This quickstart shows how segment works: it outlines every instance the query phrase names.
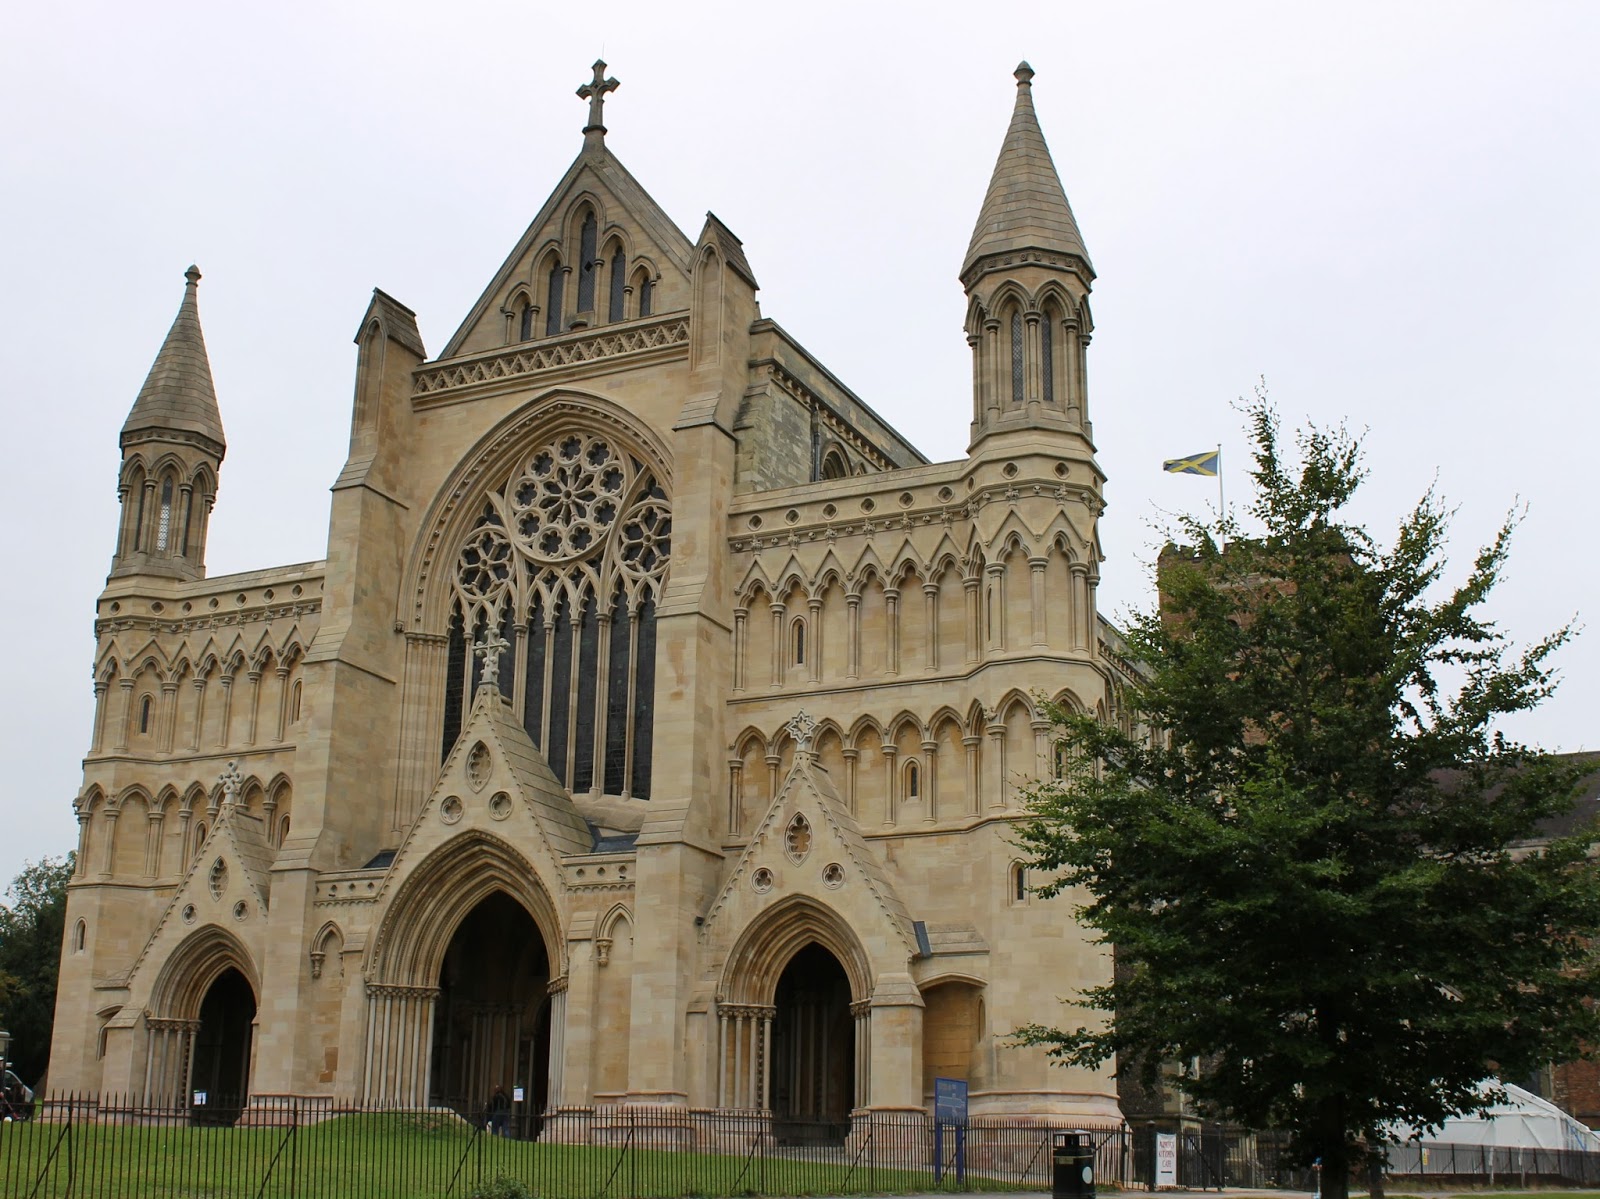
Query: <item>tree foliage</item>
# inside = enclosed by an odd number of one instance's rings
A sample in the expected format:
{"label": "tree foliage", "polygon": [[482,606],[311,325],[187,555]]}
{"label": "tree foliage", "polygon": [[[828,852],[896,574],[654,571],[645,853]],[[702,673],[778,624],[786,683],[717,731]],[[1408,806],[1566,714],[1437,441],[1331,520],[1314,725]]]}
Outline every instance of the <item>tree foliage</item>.
{"label": "tree foliage", "polygon": [[0,1025],[13,1035],[8,1056],[20,1077],[30,1083],[42,1077],[48,1065],[59,966],[65,926],[66,889],[75,865],[71,853],[60,859],[47,858],[25,865],[10,885],[0,909]]}
{"label": "tree foliage", "polygon": [[1033,866],[1053,880],[1039,892],[1079,897],[1080,915],[1118,955],[1115,980],[1077,998],[1109,1018],[1078,1028],[1028,1027],[1019,1036],[1070,1063],[1136,1062],[1149,1083],[1163,1062],[1203,1062],[1178,1081],[1204,1108],[1254,1126],[1291,1129],[1303,1158],[1322,1157],[1326,1191],[1343,1196],[1346,1170],[1362,1142],[1380,1143],[1391,1120],[1427,1126],[1482,1104],[1477,1083],[1492,1072],[1516,1078],[1549,1060],[1576,1057],[1600,1030],[1587,999],[1596,992],[1600,898],[1588,832],[1521,850],[1573,804],[1579,771],[1500,735],[1498,718],[1537,706],[1554,688],[1551,656],[1571,633],[1566,627],[1520,650],[1481,611],[1504,566],[1516,518],[1509,518],[1457,586],[1444,586],[1448,512],[1429,491],[1383,547],[1343,514],[1364,476],[1358,438],[1313,428],[1297,437],[1298,463],[1285,460],[1275,412],[1261,396],[1248,407],[1254,458],[1248,529],[1224,517],[1180,522],[1185,549],[1163,553],[1158,609],[1133,617],[1127,640],[1146,677],[1128,696],[1129,728],[1058,710],[1053,715],[1068,751],[1063,777],[1035,785],[1019,839]]}

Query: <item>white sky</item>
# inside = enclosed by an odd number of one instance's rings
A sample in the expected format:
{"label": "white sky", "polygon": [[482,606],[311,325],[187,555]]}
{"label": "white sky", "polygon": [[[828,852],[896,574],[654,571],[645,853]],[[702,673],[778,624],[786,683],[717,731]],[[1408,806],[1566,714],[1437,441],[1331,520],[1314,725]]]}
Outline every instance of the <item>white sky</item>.
{"label": "white sky", "polygon": [[[602,53],[623,85],[606,104],[610,147],[692,238],[710,208],[742,238],[772,316],[934,459],[964,452],[971,377],[957,273],[1014,100],[1013,67],[1031,61],[1037,110],[1097,269],[1090,409],[1108,482],[1102,609],[1113,615],[1146,601],[1160,513],[1216,502],[1210,480],[1162,475],[1160,461],[1223,444],[1230,498],[1243,495],[1243,436],[1232,403],[1265,375],[1289,427],[1309,418],[1368,431],[1369,486],[1359,512],[1385,531],[1433,481],[1458,508],[1455,562],[1460,568],[1519,497],[1531,508],[1493,614],[1525,641],[1586,610],[1598,577],[1591,462],[1600,443],[1593,328],[1600,315],[1600,5],[1589,3],[1009,3],[580,4],[283,2],[267,6],[90,0],[15,9],[0,47],[0,333],[12,448],[0,498],[12,518],[0,610],[9,639],[0,738],[9,783],[0,797],[0,885],[27,859],[71,849],[81,757],[91,730],[92,612],[113,548],[118,430],[181,300],[183,268],[201,265],[200,307],[229,443],[208,552],[212,575],[323,557],[330,484],[347,445],[356,325],[376,284],[415,309],[429,351],[438,352],[578,150],[587,107],[572,94]],[[1564,651],[1562,692],[1509,731],[1554,749],[1599,746],[1600,631]]]}

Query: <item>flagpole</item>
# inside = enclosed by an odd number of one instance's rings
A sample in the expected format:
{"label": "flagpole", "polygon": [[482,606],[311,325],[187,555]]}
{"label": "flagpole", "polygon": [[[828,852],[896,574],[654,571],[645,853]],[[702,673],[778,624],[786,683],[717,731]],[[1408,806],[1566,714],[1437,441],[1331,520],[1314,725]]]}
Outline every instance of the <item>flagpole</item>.
{"label": "flagpole", "polygon": [[1219,503],[1222,519],[1226,520],[1226,511],[1223,481],[1223,470],[1221,460],[1221,443],[1217,444],[1217,472],[1219,491]]}

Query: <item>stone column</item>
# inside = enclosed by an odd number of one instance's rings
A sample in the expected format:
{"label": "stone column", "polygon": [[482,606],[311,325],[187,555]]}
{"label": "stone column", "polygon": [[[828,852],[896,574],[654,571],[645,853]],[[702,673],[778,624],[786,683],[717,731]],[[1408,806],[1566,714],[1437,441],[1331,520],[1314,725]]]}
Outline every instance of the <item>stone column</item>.
{"label": "stone column", "polygon": [[859,749],[854,747],[848,747],[841,750],[845,765],[845,796],[848,808],[852,815],[857,815],[859,810],[857,793]]}
{"label": "stone column", "polygon": [[1030,587],[1032,626],[1032,643],[1035,648],[1043,648],[1048,646],[1048,627],[1045,571],[1049,560],[1044,557],[1033,557],[1028,560],[1030,571]]}
{"label": "stone column", "polygon": [[897,803],[896,768],[897,748],[893,743],[884,743],[879,747],[884,760],[884,779],[885,817],[883,824],[885,828],[895,826],[897,819]]}
{"label": "stone column", "polygon": [[253,746],[257,740],[259,709],[261,671],[257,669],[249,669],[246,676],[250,684],[250,695],[248,703],[245,744]]}
{"label": "stone column", "polygon": [[102,748],[104,731],[106,700],[108,689],[108,681],[96,678],[93,684],[94,702],[94,710],[91,743],[92,751],[98,753]]}
{"label": "stone column", "polygon": [[159,734],[158,744],[161,752],[171,752],[174,746],[178,712],[178,682],[174,680],[163,680],[160,685],[161,695]]}
{"label": "stone column", "polygon": [[1008,766],[1006,759],[1006,724],[998,722],[989,723],[986,729],[991,741],[991,755],[993,762],[990,773],[990,809],[1001,809],[1007,806],[1007,793],[1006,773]]}
{"label": "stone column", "polygon": [[898,675],[900,668],[900,647],[899,592],[898,588],[886,588],[884,592],[886,605],[886,618],[885,673],[889,675]]}
{"label": "stone column", "polygon": [[748,666],[748,607],[736,607],[734,611],[734,627],[733,648],[734,654],[732,687],[735,692],[745,691]]}
{"label": "stone column", "polygon": [[228,744],[231,720],[232,696],[234,678],[233,674],[225,672],[220,677],[223,693],[217,739],[215,743],[216,747],[223,747]]}
{"label": "stone column", "polygon": [[437,768],[439,743],[442,733],[445,676],[448,653],[448,636],[415,632],[405,634],[405,656],[400,694],[400,736],[395,786],[390,823],[392,830],[399,831],[409,827]]}
{"label": "stone column", "polygon": [[205,697],[207,686],[207,678],[203,675],[197,675],[192,683],[195,694],[194,716],[188,744],[189,751],[199,751],[202,734],[205,709]]}
{"label": "stone column", "polygon": [[981,735],[970,734],[963,736],[962,741],[965,751],[965,757],[967,784],[967,815],[978,816],[980,809],[981,783],[980,759]]}
{"label": "stone column", "polygon": [[922,1087],[922,1021],[924,1002],[915,984],[907,974],[881,974],[870,1003],[870,1106],[877,1109],[900,1109],[921,1111],[923,1102]]}
{"label": "stone column", "polygon": [[931,673],[939,668],[939,587],[937,583],[925,583],[923,589],[925,600],[925,622],[926,626],[925,667]]}
{"label": "stone column", "polygon": [[924,758],[924,776],[922,784],[925,823],[933,823],[937,820],[938,774],[938,740],[930,739],[921,742]]}
{"label": "stone column", "polygon": [[980,593],[982,582],[978,576],[963,578],[963,586],[966,602],[966,661],[971,664],[981,660],[981,649],[984,639],[980,636],[981,622],[981,600]]}
{"label": "stone column", "polygon": [[144,874],[148,878],[156,878],[160,873],[160,862],[165,810],[153,807],[147,813],[147,819]]}
{"label": "stone column", "polygon": [[131,723],[133,718],[133,696],[134,680],[129,676],[118,681],[121,694],[121,712],[117,724],[117,736],[113,748],[118,751],[125,751],[128,747]]}
{"label": "stone column", "polygon": [[1040,365],[1042,356],[1040,330],[1041,315],[1037,312],[1026,312],[1024,316],[1024,360],[1025,366],[1024,393],[1029,419],[1034,421],[1038,417],[1042,392]]}
{"label": "stone column", "polygon": [[808,679],[813,684],[821,682],[822,640],[821,600],[814,598],[808,601],[808,630],[810,644],[807,648]]}
{"label": "stone column", "polygon": [[854,681],[859,678],[860,666],[860,609],[861,597],[859,593],[850,593],[846,595],[847,609],[847,656],[846,674],[847,680]]}
{"label": "stone column", "polygon": [[272,741],[278,743],[283,742],[288,721],[288,710],[290,694],[290,666],[280,663],[275,669],[275,676],[279,684],[278,707]]}
{"label": "stone column", "polygon": [[990,607],[988,617],[987,642],[991,650],[1002,651],[1007,647],[1006,613],[1005,568],[1003,561],[986,565],[989,588],[989,601]]}
{"label": "stone column", "polygon": [[786,657],[787,640],[784,623],[785,605],[775,601],[771,606],[772,624],[771,684],[774,688],[781,686],[784,680],[784,664]]}
{"label": "stone column", "polygon": [[114,860],[114,852],[117,828],[117,821],[120,814],[120,809],[109,804],[104,807],[104,818],[105,824],[98,855],[100,860],[98,874],[102,879],[111,877]]}
{"label": "stone column", "polygon": [[729,835],[738,835],[742,830],[742,780],[743,760],[739,757],[730,757],[728,761],[729,769],[729,787],[727,821],[727,830]]}
{"label": "stone column", "polygon": [[1074,650],[1087,650],[1089,643],[1089,629],[1092,617],[1089,607],[1088,566],[1082,563],[1071,563],[1070,568],[1072,601],[1071,606],[1071,645]]}

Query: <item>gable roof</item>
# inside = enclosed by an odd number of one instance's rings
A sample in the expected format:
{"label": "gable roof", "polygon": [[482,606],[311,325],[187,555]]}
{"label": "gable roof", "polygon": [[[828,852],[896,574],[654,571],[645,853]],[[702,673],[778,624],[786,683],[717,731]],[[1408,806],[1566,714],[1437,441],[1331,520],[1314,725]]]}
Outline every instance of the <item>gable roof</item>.
{"label": "gable roof", "polygon": [[457,355],[469,335],[510,286],[512,274],[535,246],[548,225],[576,192],[582,190],[587,176],[613,196],[652,241],[685,275],[689,274],[694,247],[685,234],[602,142],[593,145],[587,142],[439,355],[439,361]]}

